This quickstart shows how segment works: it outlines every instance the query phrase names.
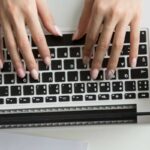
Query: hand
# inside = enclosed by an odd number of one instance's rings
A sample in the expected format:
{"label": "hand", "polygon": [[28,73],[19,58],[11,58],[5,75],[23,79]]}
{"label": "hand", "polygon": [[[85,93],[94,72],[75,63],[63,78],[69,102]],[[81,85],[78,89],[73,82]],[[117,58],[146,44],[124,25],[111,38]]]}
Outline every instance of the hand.
{"label": "hand", "polygon": [[138,53],[139,37],[139,33],[141,14],[141,0],[85,0],[83,11],[80,20],[77,31],[74,33],[73,40],[75,40],[79,39],[86,33],[87,33],[85,45],[83,52],[83,61],[86,65],[89,62],[91,54],[92,49],[98,38],[101,29],[101,35],[98,41],[98,43],[92,64],[91,71],[91,78],[96,79],[98,75],[100,69],[102,65],[103,59],[105,55],[106,51],[109,47],[110,42],[114,31],[115,29],[115,34],[113,39],[112,48],[109,61],[107,66],[106,75],[106,79],[110,79],[112,78],[118,63],[118,61],[121,51],[122,50],[127,26],[129,25],[131,30],[130,39],[130,53],[129,60],[131,67],[135,67],[136,65],[137,57]]}
{"label": "hand", "polygon": [[[40,54],[45,63],[45,64],[49,65],[50,63],[50,54],[42,28],[40,23],[39,16],[45,28],[54,35],[61,36],[61,33],[57,26],[55,26],[54,21],[51,14],[49,12],[47,7],[43,0],[1,0],[0,9],[0,21],[4,34],[5,42],[11,57],[14,66],[17,73],[19,77],[23,78],[25,75],[25,71],[20,58],[18,50],[18,48],[25,61],[27,67],[30,72],[32,77],[37,80],[38,78],[38,67],[34,58],[30,44],[28,40],[28,38],[26,30],[26,25],[27,25],[31,32],[33,39],[37,46]],[[3,66],[4,58],[2,54],[2,48],[0,51],[0,68],[4,67]]]}

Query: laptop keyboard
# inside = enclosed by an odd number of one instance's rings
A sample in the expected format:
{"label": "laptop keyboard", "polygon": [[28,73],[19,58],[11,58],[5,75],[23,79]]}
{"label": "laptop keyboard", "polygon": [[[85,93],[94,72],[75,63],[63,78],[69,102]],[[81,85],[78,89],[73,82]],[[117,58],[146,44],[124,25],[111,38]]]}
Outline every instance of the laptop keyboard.
{"label": "laptop keyboard", "polygon": [[[139,53],[137,63],[137,67],[132,70],[129,64],[129,55],[130,45],[129,32],[127,32],[123,49],[119,59],[118,66],[113,78],[110,80],[106,80],[105,73],[110,54],[111,48],[111,43],[103,62],[102,67],[96,80],[92,80],[90,76],[90,69],[93,57],[91,59],[89,65],[83,65],[82,60],[82,50],[84,46],[85,37],[78,41],[71,42],[72,34],[68,33],[63,35],[63,38],[59,37],[54,37],[51,35],[46,35],[47,42],[51,52],[51,64],[48,68],[42,60],[39,53],[38,54],[38,49],[32,40],[32,36],[29,36],[29,40],[30,40],[35,58],[39,67],[39,81],[37,81],[32,78],[27,70],[25,78],[22,79],[17,76],[12,65],[10,57],[5,45],[3,50],[5,58],[4,68],[0,72],[0,108],[12,106],[15,108],[15,106],[20,107],[30,107],[30,103],[34,107],[41,106],[41,104],[46,104],[45,107],[52,107],[51,104],[55,103],[59,104],[65,103],[64,105],[71,102],[71,105],[75,105],[79,102],[83,102],[84,104],[95,101],[101,104],[102,101],[110,101],[119,100],[123,101],[130,100],[140,100],[149,98],[149,63],[148,40],[148,34],[147,30],[141,30],[140,35]],[[96,44],[93,49],[93,56],[96,48]],[[26,69],[26,67],[23,58],[22,61]]]}

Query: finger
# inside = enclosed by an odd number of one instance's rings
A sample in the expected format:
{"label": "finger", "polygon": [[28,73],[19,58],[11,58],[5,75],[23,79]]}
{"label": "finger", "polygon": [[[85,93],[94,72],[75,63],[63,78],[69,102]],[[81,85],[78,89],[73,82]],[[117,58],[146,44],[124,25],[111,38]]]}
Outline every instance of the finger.
{"label": "finger", "polygon": [[6,19],[2,24],[2,25],[4,32],[5,42],[11,58],[13,65],[19,77],[23,78],[25,76],[25,72],[23,66],[21,62],[20,57],[18,53],[16,42],[14,36],[10,25],[8,21]]}
{"label": "finger", "polygon": [[109,61],[107,66],[106,75],[106,79],[110,79],[113,78],[114,73],[118,64],[118,59],[119,61],[120,54],[122,50],[123,46],[126,33],[127,26],[127,24],[128,26],[127,21],[123,21],[119,23],[116,27],[115,33],[113,41],[112,48]]}
{"label": "finger", "polygon": [[3,53],[3,49],[2,42],[3,44],[2,39],[2,30],[0,26],[0,69],[4,68],[3,67],[4,59]]}
{"label": "finger", "polygon": [[93,4],[93,0],[84,0],[84,5],[80,19],[78,26],[78,27],[72,38],[72,40],[76,40],[81,38],[86,32],[89,22],[91,14]]}
{"label": "finger", "polygon": [[36,10],[35,12],[31,14],[29,13],[27,17],[28,17],[27,22],[28,25],[32,35],[32,37],[37,46],[38,46],[39,52],[44,61],[46,65],[49,65],[50,63],[50,54],[49,49],[47,45],[46,41],[41,25],[39,21],[38,14],[37,16]]}
{"label": "finger", "polygon": [[97,45],[96,51],[92,64],[91,73],[91,77],[94,79],[96,79],[98,75],[100,69],[102,65],[103,60],[106,52],[109,46],[113,32],[116,25],[116,21],[108,20],[104,22],[104,26],[100,37],[98,43],[98,47]]}
{"label": "finger", "polygon": [[136,67],[138,52],[139,47],[140,35],[140,17],[136,17],[131,23],[131,27],[130,38],[130,45],[131,43],[130,50],[130,54],[129,61],[132,68]]}
{"label": "finger", "polygon": [[49,32],[57,36],[62,36],[62,34],[59,28],[57,28],[59,27],[55,25],[53,17],[50,12],[45,2],[45,1],[40,0],[36,0],[37,7],[38,11],[38,13],[41,19],[44,26],[48,31]]}

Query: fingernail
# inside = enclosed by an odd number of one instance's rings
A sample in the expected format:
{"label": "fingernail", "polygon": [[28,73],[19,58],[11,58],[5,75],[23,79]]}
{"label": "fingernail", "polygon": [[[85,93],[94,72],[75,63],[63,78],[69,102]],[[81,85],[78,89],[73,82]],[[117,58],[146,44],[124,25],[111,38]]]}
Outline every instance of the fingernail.
{"label": "fingernail", "polygon": [[17,72],[18,72],[18,76],[22,78],[26,77],[25,76],[25,73],[23,69],[21,68],[19,68]]}
{"label": "fingernail", "polygon": [[106,79],[109,80],[113,78],[114,76],[115,71],[113,70],[107,70],[106,73]]}
{"label": "fingernail", "polygon": [[131,61],[131,68],[135,68],[137,63],[137,59],[135,58],[134,57]]}
{"label": "fingernail", "polygon": [[45,63],[48,67],[50,65],[51,61],[50,57],[46,57],[44,60]]}
{"label": "fingernail", "polygon": [[33,79],[38,80],[39,79],[39,75],[37,71],[38,70],[33,69],[31,72],[31,77],[32,75]]}
{"label": "fingernail", "polygon": [[55,30],[58,35],[58,36],[62,36],[62,33],[58,27],[59,26],[55,26]]}
{"label": "fingernail", "polygon": [[4,68],[3,67],[3,64],[1,58],[0,60],[0,69]]}
{"label": "fingernail", "polygon": [[72,40],[77,40],[79,32],[78,29],[77,29],[73,35]]}
{"label": "fingernail", "polygon": [[83,58],[83,62],[84,64],[88,64],[89,62],[89,57],[85,56]]}
{"label": "fingernail", "polygon": [[92,79],[96,79],[99,73],[99,70],[98,69],[94,69],[93,71],[92,69],[91,75]]}

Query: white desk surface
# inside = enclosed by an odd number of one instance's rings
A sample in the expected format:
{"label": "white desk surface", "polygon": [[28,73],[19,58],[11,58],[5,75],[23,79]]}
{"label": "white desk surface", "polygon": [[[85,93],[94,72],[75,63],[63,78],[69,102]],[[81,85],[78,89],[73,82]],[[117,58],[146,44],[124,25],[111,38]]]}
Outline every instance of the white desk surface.
{"label": "white desk surface", "polygon": [[[51,127],[43,128],[35,128],[17,129],[13,129],[3,130],[3,131],[33,135],[43,136],[55,138],[71,139],[75,139],[84,141],[88,142],[89,146],[88,145],[88,150],[150,150],[150,124],[148,125],[110,125],[90,126],[86,126],[66,127],[59,127],[53,128],[55,127],[49,128]],[[144,0],[144,7],[143,11],[144,11],[143,15],[142,26],[146,27],[150,27],[150,22],[149,13],[150,4],[149,0]],[[53,13],[56,18],[56,23],[57,21],[60,26],[61,24],[57,18],[57,14]],[[65,1],[59,0],[60,4],[64,2]],[[50,3],[54,3],[57,0],[49,2]],[[57,11],[53,9],[54,8],[53,6],[52,10]],[[68,4],[70,0],[68,0]],[[74,0],[72,0],[73,3]],[[73,22],[76,23],[76,21]],[[63,15],[62,18],[63,20]]]}

